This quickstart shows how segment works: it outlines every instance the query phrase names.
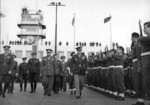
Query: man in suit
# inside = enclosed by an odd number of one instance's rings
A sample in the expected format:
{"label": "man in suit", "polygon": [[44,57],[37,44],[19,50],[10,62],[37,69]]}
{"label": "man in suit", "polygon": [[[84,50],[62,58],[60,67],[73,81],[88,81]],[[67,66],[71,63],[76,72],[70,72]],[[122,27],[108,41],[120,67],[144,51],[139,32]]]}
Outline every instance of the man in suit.
{"label": "man in suit", "polygon": [[76,97],[77,99],[81,97],[82,93],[83,86],[84,80],[85,71],[86,71],[88,66],[87,57],[86,56],[81,54],[82,52],[82,47],[77,47],[76,50],[77,50],[77,54],[72,57],[71,61],[71,65],[73,69],[74,78],[76,91]]}
{"label": "man in suit", "polygon": [[23,62],[23,64],[22,62],[19,66],[18,74],[20,83],[20,91],[22,91],[22,86],[24,80],[24,91],[26,91],[27,83],[29,70],[28,72],[28,66],[26,62],[26,59],[28,58],[24,57],[22,58]]}
{"label": "man in suit", "polygon": [[[0,54],[0,97],[2,94],[2,97],[5,97],[5,94],[9,84],[9,74],[11,74],[12,69],[13,71],[14,58],[12,54],[11,55],[9,48],[10,50],[10,46],[7,45],[3,47],[4,49],[4,53],[2,54]],[[4,82],[4,87],[2,86],[3,84]]]}
{"label": "man in suit", "polygon": [[35,93],[36,91],[37,84],[39,73],[40,75],[40,63],[39,59],[36,58],[37,53],[36,55],[36,53],[31,53],[32,57],[33,58],[29,59],[28,63],[29,73],[30,82],[31,88],[31,92],[29,93]]}
{"label": "man in suit", "polygon": [[47,56],[46,56],[42,58],[41,67],[42,82],[42,84],[44,88],[44,95],[46,95],[51,96],[52,92],[53,85],[54,79],[55,65],[55,60],[51,54],[52,53],[52,49],[46,49],[47,53]]}

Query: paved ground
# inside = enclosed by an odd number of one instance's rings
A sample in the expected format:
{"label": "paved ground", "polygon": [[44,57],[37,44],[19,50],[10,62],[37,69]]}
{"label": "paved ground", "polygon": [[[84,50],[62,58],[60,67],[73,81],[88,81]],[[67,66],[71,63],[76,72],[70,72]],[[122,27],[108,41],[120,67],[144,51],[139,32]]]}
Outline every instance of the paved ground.
{"label": "paved ground", "polygon": [[[136,101],[135,99],[127,98],[126,99],[126,100],[122,102],[123,101],[115,101],[114,99],[106,97],[106,96],[100,94],[90,90],[89,89],[85,87],[83,92],[83,96],[79,99],[76,99],[74,95],[70,95],[70,91],[69,90],[66,92],[61,92],[58,94],[52,94],[52,96],[44,96],[43,93],[43,88],[41,84],[39,82],[37,90],[38,91],[34,94],[30,94],[29,91],[30,91],[29,84],[26,92],[19,92],[19,84],[15,84],[14,94],[6,94],[6,98],[4,98],[0,97],[0,105],[130,105]],[[146,105],[148,105],[148,102],[146,102]]]}

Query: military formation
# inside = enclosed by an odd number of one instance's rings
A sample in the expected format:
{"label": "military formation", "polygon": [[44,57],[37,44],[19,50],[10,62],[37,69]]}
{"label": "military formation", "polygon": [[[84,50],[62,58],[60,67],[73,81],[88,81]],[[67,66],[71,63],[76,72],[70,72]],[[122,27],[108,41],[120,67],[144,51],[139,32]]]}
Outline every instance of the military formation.
{"label": "military formation", "polygon": [[99,91],[103,94],[116,100],[120,101],[124,101],[126,96],[133,98],[137,98],[137,102],[131,105],[145,105],[144,100],[150,98],[150,22],[146,22],[144,25],[144,32],[147,36],[142,36],[135,32],[131,34],[132,43],[131,44],[131,50],[127,49],[127,53],[125,53],[124,48],[118,45],[113,45],[113,49],[109,50],[107,46],[104,52],[100,51],[97,55],[92,54],[91,56],[87,57],[82,51],[82,46],[76,47],[77,53],[73,52],[70,54],[71,58],[66,61],[66,57],[61,55],[60,60],[58,54],[52,55],[53,49],[46,49],[47,56],[42,57],[41,62],[37,57],[37,53],[35,52],[31,53],[31,57],[27,62],[27,58],[25,57],[22,58],[22,63],[18,64],[16,60],[15,61],[16,56],[10,53],[10,46],[7,45],[3,47],[4,49],[4,53],[0,55],[0,96],[6,97],[6,93],[13,93],[14,88],[14,84],[16,77],[19,82],[20,88],[20,92],[26,91],[28,81],[30,84],[31,89],[30,93],[36,93],[37,82],[41,81],[43,88],[43,95],[47,96],[51,96],[53,94],[58,94],[60,90],[66,92],[67,88],[67,83],[69,83],[70,94],[75,94],[77,99],[81,98],[84,84],[89,87],[95,89]]}
{"label": "military formation", "polygon": [[137,99],[137,102],[132,104],[133,105],[145,105],[145,100],[149,100],[150,96],[150,22],[146,22],[144,25],[144,32],[147,36],[142,36],[137,33],[138,32],[133,32],[131,35],[132,42],[131,45],[131,50],[130,52],[128,48],[126,53],[124,53],[124,48],[120,46],[116,45],[116,49],[114,48],[110,50],[106,49],[104,52],[100,52],[100,53],[96,55],[92,54],[89,58],[89,67],[87,71],[87,86],[96,90],[100,91],[100,93],[119,101],[124,101],[126,96]]}

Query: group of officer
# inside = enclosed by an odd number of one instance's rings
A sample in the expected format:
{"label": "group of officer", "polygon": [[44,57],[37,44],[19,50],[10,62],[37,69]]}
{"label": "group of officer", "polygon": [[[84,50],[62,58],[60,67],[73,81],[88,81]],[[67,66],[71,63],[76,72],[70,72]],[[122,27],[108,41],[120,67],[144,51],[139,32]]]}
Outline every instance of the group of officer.
{"label": "group of officer", "polygon": [[[53,93],[59,93],[60,89],[62,91],[66,91],[67,87],[66,83],[69,82],[69,86],[71,90],[71,94],[75,94],[77,99],[78,97],[79,99],[82,93],[85,72],[87,68],[87,58],[84,54],[80,53],[82,52],[82,47],[77,47],[77,54],[74,52],[71,53],[71,57],[66,63],[65,60],[65,56],[61,56],[61,59],[59,59],[58,54],[54,54],[52,57],[52,49],[46,49],[47,55],[43,57],[41,61],[35,56],[37,55],[35,52],[31,53],[31,58],[30,58],[27,63],[27,58],[23,56],[22,60],[23,62],[18,65],[17,61],[15,60],[16,56],[10,52],[10,46],[7,45],[3,47],[4,49],[4,54],[0,54],[0,96],[5,97],[5,93],[7,92],[9,93],[13,93],[14,86],[14,82],[17,76],[20,86],[20,92],[24,90],[25,92],[27,87],[27,82],[30,82],[31,89],[30,93],[36,93],[37,83],[39,81],[41,76],[41,80],[44,90],[44,95],[51,96],[53,90]],[[24,82],[24,86],[23,88],[23,84]]]}
{"label": "group of officer", "polygon": [[[137,32],[133,32],[131,36],[132,42],[131,47],[131,51],[127,51],[126,55],[123,52],[123,47],[117,46],[117,49],[113,49],[109,51],[101,52],[100,54],[96,55],[93,54],[89,59],[89,67],[87,75],[87,85],[95,89],[100,91],[101,93],[106,95],[117,100],[121,100],[121,101],[125,100],[125,95],[126,95],[133,98],[137,98],[137,102],[131,105],[145,105],[144,101],[146,100],[144,99],[150,98],[150,22],[146,22],[144,25],[144,32],[147,36],[140,36]],[[122,53],[117,52],[120,48],[122,51]]]}

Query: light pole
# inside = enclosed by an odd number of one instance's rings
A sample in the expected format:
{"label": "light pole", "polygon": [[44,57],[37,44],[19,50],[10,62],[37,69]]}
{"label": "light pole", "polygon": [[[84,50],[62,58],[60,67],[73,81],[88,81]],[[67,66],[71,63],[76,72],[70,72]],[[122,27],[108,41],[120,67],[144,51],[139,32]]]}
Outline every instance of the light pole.
{"label": "light pole", "polygon": [[6,16],[1,12],[1,0],[0,1],[0,53],[1,55],[1,50],[2,42],[1,37],[2,39],[1,34],[1,18]]}
{"label": "light pole", "polygon": [[48,6],[55,6],[56,8],[56,16],[55,29],[55,55],[57,52],[57,7],[60,6],[65,6],[67,5],[62,5],[61,2],[50,2],[52,3],[48,4]]}

